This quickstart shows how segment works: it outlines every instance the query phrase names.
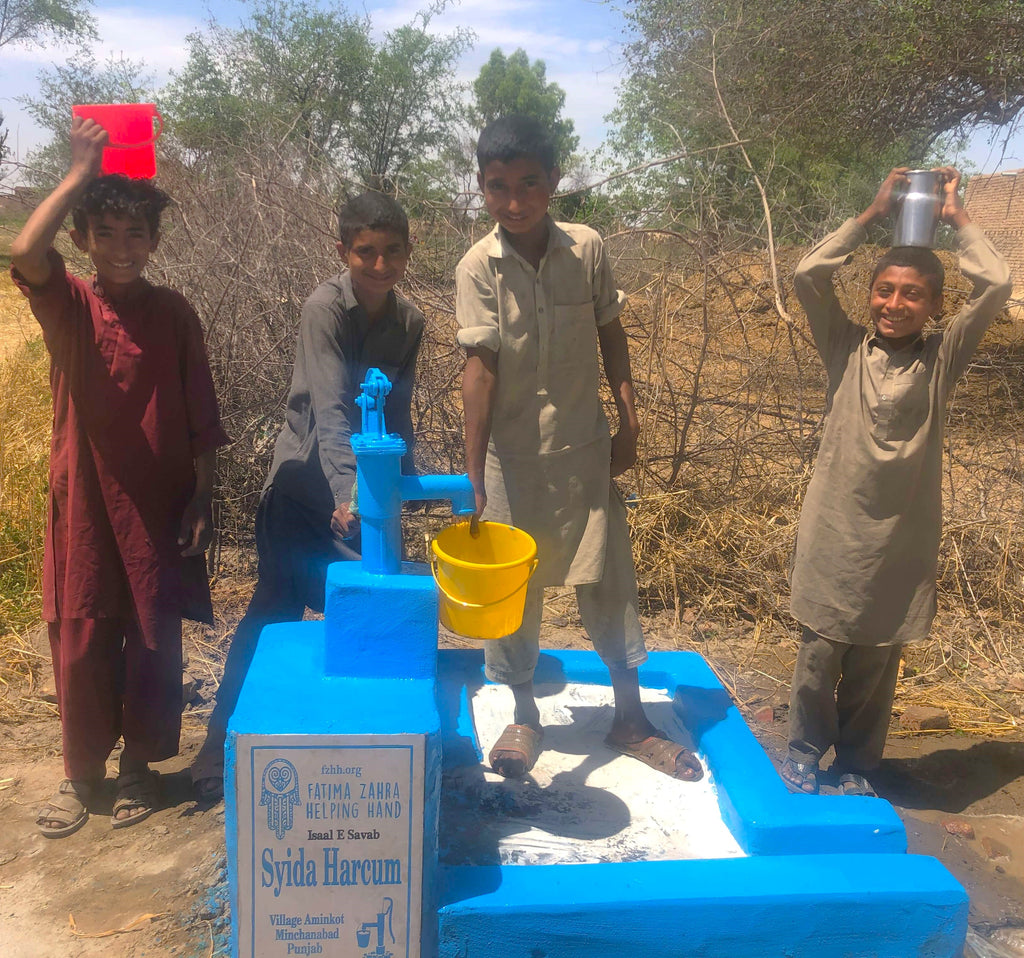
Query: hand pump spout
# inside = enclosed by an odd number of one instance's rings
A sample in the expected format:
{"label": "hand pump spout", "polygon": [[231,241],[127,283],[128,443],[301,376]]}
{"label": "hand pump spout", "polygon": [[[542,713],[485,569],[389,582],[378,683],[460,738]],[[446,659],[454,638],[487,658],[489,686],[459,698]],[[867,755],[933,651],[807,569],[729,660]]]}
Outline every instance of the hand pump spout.
{"label": "hand pump spout", "polygon": [[386,433],[384,410],[385,401],[392,384],[379,369],[371,368],[361,386],[362,390],[356,401],[362,410],[362,432],[351,437],[357,463],[358,511],[361,523],[362,559],[364,571],[376,574],[399,574],[401,569],[401,507],[403,501],[444,499],[451,500],[454,515],[471,515],[475,510],[475,496],[467,475],[402,476],[401,461],[407,445],[399,435]]}

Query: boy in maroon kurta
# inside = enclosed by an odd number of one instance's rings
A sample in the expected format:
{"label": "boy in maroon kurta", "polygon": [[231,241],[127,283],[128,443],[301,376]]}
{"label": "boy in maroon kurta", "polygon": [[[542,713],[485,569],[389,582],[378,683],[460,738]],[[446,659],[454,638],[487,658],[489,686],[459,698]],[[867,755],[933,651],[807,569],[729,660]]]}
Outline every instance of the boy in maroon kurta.
{"label": "boy in maroon kurta", "polygon": [[[149,182],[97,176],[107,135],[94,121],[75,118],[71,134],[72,162],[67,176],[33,213],[11,247],[12,275],[29,300],[51,358],[50,376],[54,407],[50,465],[50,502],[45,550],[43,613],[48,625],[62,726],[65,780],[35,822],[46,837],[69,835],[87,820],[89,802],[104,780],[106,759],[121,736],[123,741],[112,824],[115,829],[138,823],[157,807],[156,784],[148,763],[170,758],[178,752],[181,706],[181,617],[213,621],[203,553],[212,535],[211,507],[217,447],[228,441],[220,422],[200,325],[194,311],[179,293],[149,284],[141,275],[158,241],[159,214],[169,199]],[[74,209],[73,242],[91,257],[97,276],[89,282],[70,275],[52,243],[67,214]]]}

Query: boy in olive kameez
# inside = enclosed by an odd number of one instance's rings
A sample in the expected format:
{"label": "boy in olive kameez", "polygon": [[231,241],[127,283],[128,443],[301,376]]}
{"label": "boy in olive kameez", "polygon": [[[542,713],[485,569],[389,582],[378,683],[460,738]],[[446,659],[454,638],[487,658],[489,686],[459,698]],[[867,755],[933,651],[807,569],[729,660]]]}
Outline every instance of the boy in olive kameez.
{"label": "boy in olive kameez", "polygon": [[868,294],[872,328],[866,329],[850,321],[834,293],[832,275],[867,237],[867,227],[890,216],[906,168],[894,169],[866,210],[821,241],[798,265],[794,284],[828,375],[827,414],[816,466],[802,506],[792,574],[791,613],[804,627],[791,690],[789,745],[781,776],[793,792],[816,793],[819,759],[834,745],[840,786],[846,794],[874,794],[867,777],[881,762],[903,644],[926,640],[936,609],[936,572],[941,530],[941,472],[946,402],[982,337],[1012,292],[1006,262],[969,218],[959,196],[960,173],[943,166],[942,220],[956,229],[961,271],[974,285],[967,302],[941,331],[923,336],[924,326],[942,312],[943,265],[931,250],[911,247],[891,249],[876,266]]}

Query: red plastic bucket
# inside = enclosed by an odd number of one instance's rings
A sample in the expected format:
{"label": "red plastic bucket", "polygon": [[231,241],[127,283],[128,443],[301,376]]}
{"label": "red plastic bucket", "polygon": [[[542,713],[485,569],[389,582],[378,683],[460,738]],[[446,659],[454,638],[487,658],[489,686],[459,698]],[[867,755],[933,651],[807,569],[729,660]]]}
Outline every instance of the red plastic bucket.
{"label": "red plastic bucket", "polygon": [[[92,119],[108,132],[109,142],[103,153],[101,170],[103,174],[121,173],[133,178],[152,178],[156,172],[154,144],[162,131],[162,117],[153,104],[89,104],[72,106],[72,115]],[[158,123],[154,133],[154,118]]]}

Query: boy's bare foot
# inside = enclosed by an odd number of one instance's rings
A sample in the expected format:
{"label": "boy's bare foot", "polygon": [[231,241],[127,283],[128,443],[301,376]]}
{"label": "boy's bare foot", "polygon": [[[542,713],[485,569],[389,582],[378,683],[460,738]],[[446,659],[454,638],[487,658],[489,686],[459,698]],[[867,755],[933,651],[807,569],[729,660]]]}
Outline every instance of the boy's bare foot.
{"label": "boy's bare foot", "polygon": [[613,750],[637,759],[650,767],[667,774],[681,781],[696,782],[703,778],[704,770],[700,762],[692,751],[675,742],[662,730],[654,729],[651,734],[639,739],[632,740],[613,727],[612,731],[605,739],[606,746]]}

